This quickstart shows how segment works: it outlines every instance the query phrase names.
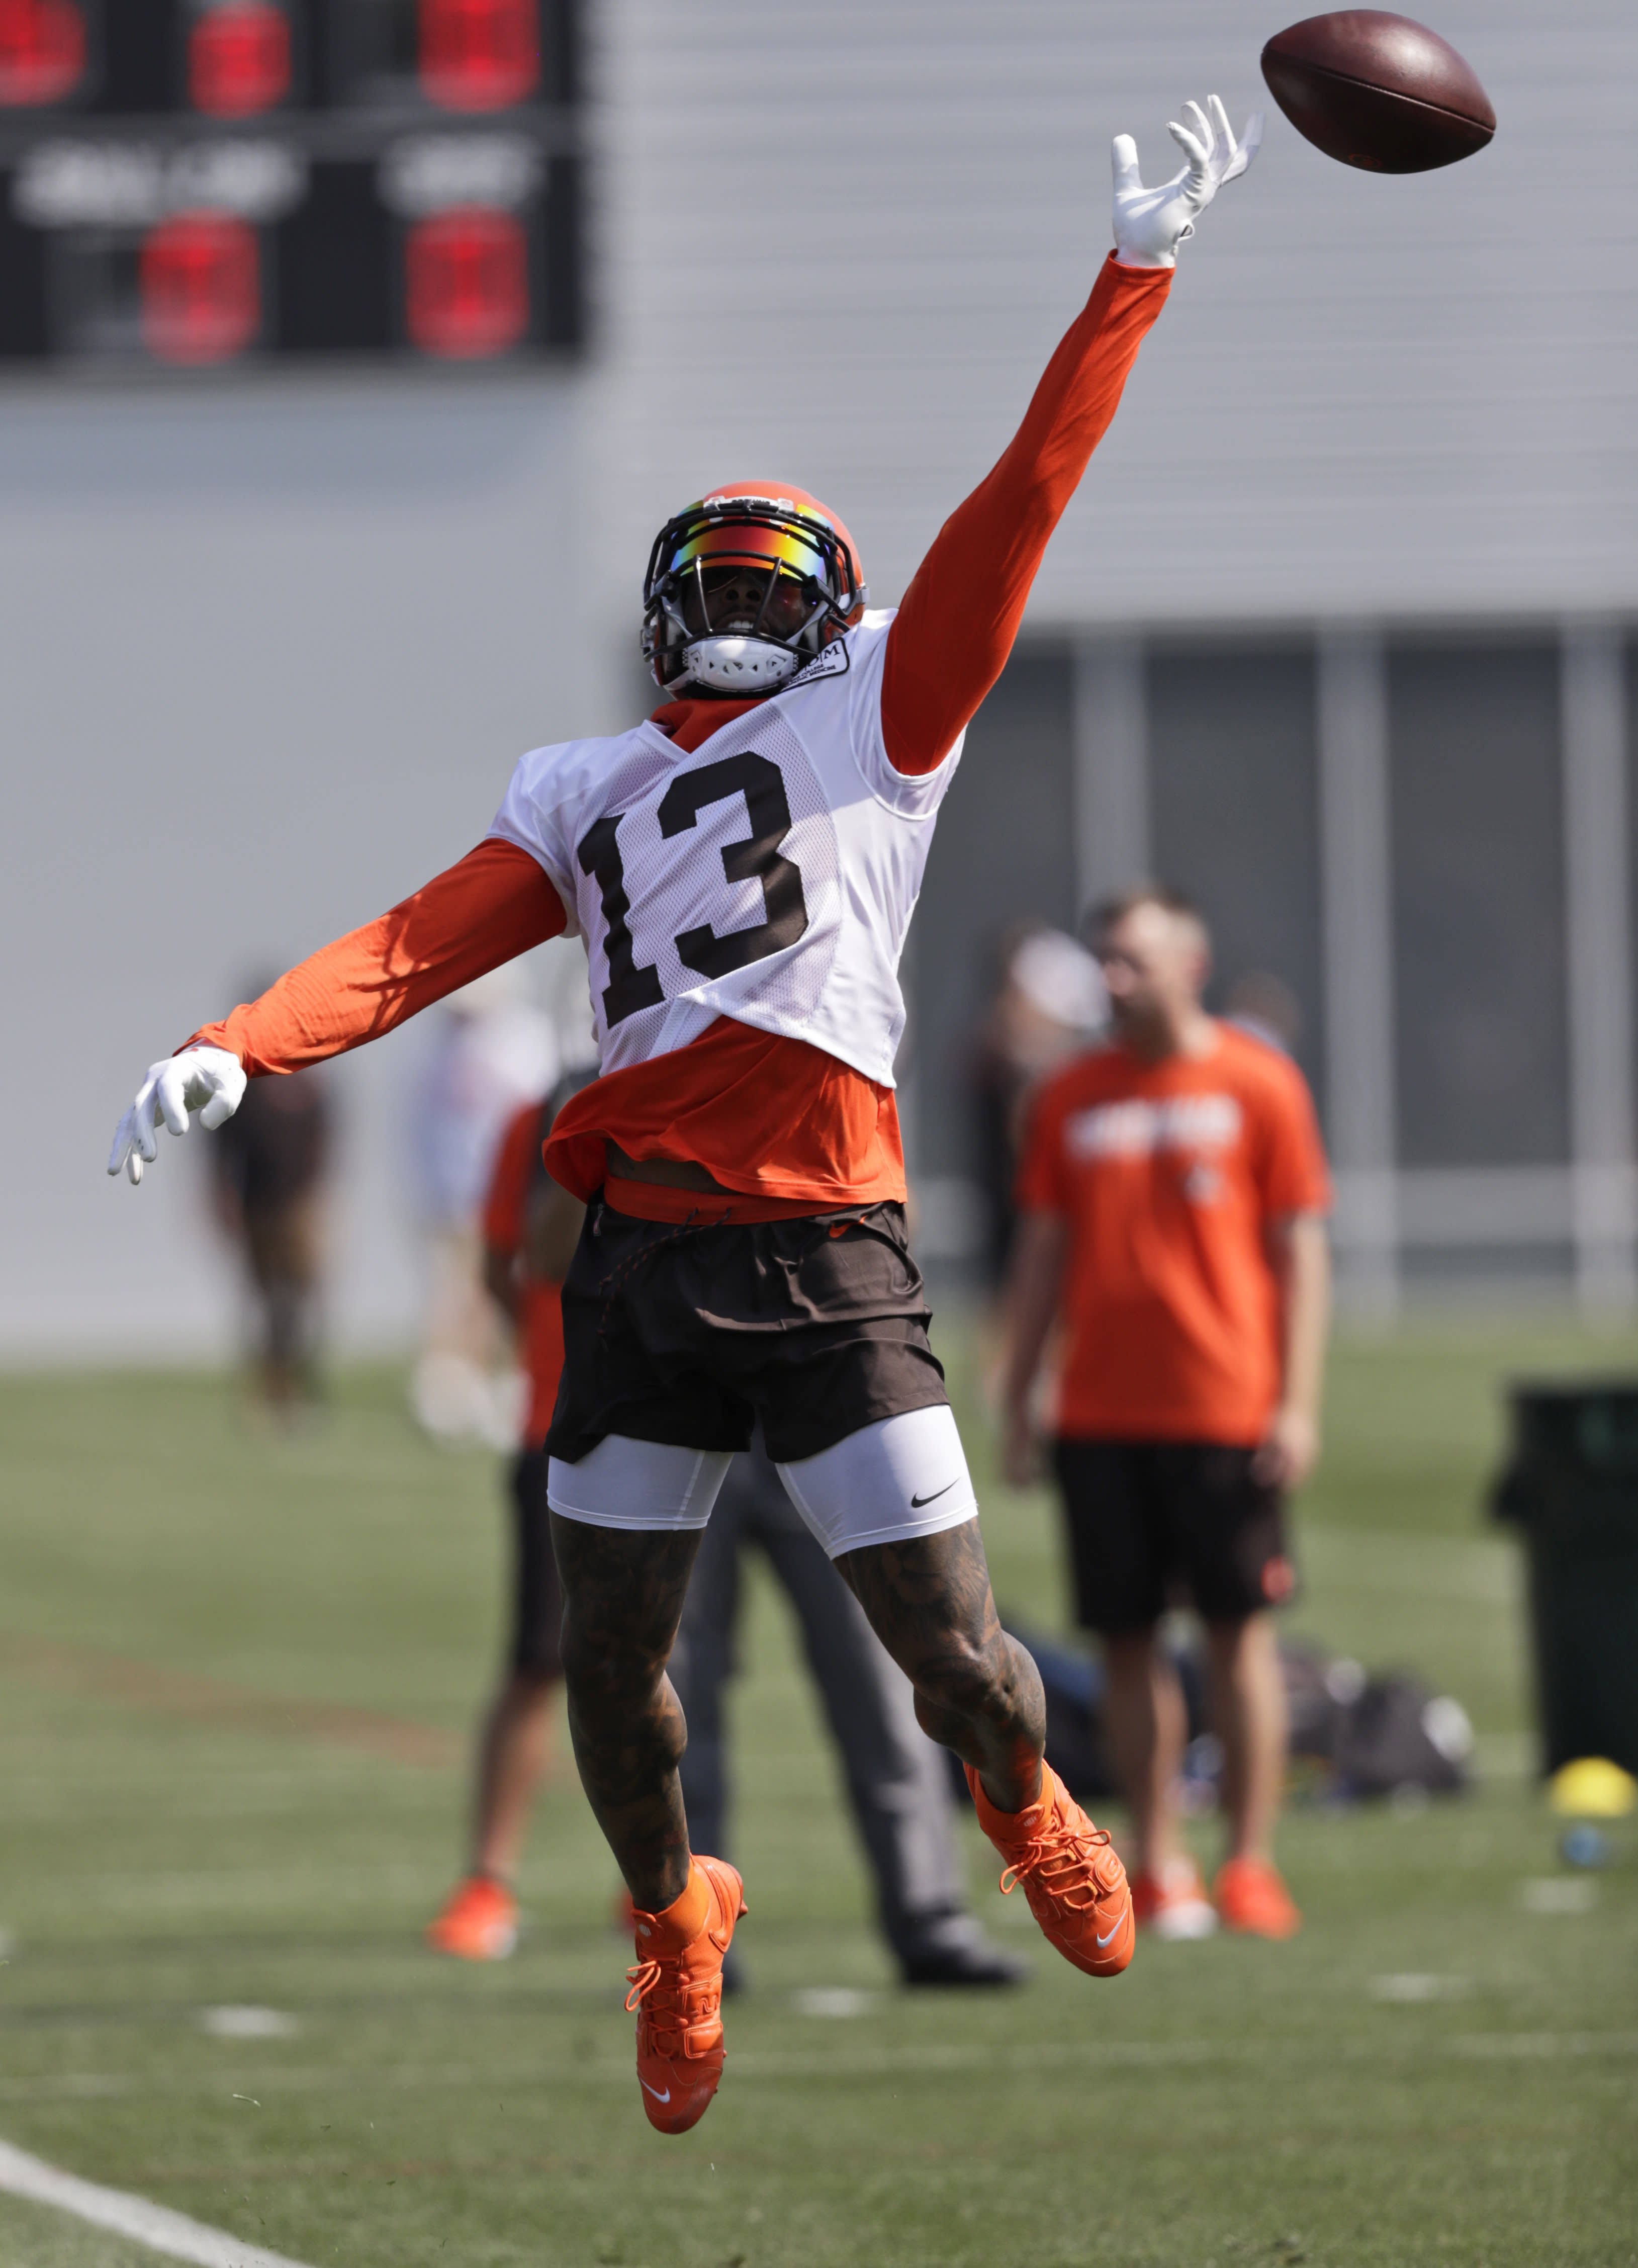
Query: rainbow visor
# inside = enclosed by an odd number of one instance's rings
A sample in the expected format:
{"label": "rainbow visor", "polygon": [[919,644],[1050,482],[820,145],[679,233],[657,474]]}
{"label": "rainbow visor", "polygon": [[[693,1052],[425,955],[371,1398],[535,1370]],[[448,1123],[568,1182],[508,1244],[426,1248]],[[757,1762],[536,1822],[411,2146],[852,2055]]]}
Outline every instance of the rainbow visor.
{"label": "rainbow visor", "polygon": [[752,563],[785,571],[800,580],[812,580],[823,590],[833,590],[835,580],[834,561],[789,524],[775,526],[736,519],[683,530],[662,571],[675,576],[704,566]]}

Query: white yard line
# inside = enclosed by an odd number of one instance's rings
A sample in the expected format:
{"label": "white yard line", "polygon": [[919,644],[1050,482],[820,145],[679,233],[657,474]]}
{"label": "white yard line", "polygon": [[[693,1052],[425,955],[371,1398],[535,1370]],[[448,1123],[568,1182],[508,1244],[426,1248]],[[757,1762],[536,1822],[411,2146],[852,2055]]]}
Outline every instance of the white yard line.
{"label": "white yard line", "polygon": [[107,2188],[69,2174],[0,2140],[0,2191],[67,2212],[87,2222],[143,2244],[165,2256],[195,2264],[195,2268],[303,2268],[303,2264],[132,2194]]}

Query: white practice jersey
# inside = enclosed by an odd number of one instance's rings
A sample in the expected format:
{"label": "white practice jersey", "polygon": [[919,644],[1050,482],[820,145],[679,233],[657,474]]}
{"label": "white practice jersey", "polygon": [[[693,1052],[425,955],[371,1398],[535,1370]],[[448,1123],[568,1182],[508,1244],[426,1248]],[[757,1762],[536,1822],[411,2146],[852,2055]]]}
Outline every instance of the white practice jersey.
{"label": "white practice jersey", "polygon": [[784,688],[687,755],[647,721],[624,734],[541,747],[521,758],[491,831],[534,856],[554,882],[586,945],[592,1007],[603,1071],[620,1070],[688,1045],[719,1016],[810,1042],[888,1086],[905,1017],[897,972],[938,810],[959,757],[960,740],[934,772],[910,778],[893,770],[883,740],[880,690],[890,612],[870,614]]}

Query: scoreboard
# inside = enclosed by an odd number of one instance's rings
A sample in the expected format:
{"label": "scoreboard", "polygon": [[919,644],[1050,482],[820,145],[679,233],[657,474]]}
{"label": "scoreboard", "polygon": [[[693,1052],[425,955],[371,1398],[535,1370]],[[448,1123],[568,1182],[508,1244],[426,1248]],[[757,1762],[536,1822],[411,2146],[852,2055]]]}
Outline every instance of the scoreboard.
{"label": "scoreboard", "polygon": [[449,365],[493,364],[574,350],[583,340],[582,183],[578,128],[578,0],[0,0],[0,366],[82,365],[116,371],[262,368],[290,357],[350,357]]}

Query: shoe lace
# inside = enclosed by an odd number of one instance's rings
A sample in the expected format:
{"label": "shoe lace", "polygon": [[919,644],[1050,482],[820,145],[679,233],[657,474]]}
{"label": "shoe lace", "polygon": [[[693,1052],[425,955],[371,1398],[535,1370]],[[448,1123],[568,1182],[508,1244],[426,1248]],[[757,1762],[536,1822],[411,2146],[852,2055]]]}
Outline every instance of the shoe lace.
{"label": "shoe lace", "polygon": [[634,2012],[645,2001],[662,1977],[662,1963],[651,1959],[633,1966],[626,1973],[630,1988],[624,2003],[627,2013]]}
{"label": "shoe lace", "polygon": [[1059,1818],[1040,1832],[1023,1855],[1004,1869],[998,1882],[1003,1896],[1035,1876],[1043,1890],[1058,1902],[1077,1911],[1095,1905],[1103,1890],[1096,1876],[1093,1851],[1111,1845],[1109,1830],[1091,1826],[1076,1830]]}
{"label": "shoe lace", "polygon": [[720,1975],[691,1980],[682,1975],[677,1964],[650,1959],[635,1964],[626,1972],[629,1986],[624,2005],[628,2013],[640,2010],[651,2032],[682,2032],[694,2023],[714,2014],[722,1997]]}

